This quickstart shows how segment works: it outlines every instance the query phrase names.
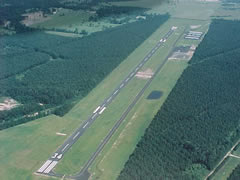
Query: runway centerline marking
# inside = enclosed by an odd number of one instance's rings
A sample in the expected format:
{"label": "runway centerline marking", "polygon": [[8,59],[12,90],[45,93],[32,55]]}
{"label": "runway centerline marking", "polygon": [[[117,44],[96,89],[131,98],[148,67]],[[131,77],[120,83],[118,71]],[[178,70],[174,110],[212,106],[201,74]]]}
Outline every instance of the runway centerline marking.
{"label": "runway centerline marking", "polygon": [[62,152],[70,145],[68,144],[66,145],[65,146],[62,150]]}
{"label": "runway centerline marking", "polygon": [[[88,122],[82,127],[84,128],[90,123]],[[96,114],[95,113],[95,115],[96,115]]]}
{"label": "runway centerline marking", "polygon": [[80,133],[81,132],[77,132],[75,136],[72,138],[75,139]]}

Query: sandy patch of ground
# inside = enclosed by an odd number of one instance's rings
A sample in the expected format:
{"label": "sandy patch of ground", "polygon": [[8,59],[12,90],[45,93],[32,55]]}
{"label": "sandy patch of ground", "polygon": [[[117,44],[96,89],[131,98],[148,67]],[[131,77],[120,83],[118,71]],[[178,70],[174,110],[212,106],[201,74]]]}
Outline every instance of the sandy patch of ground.
{"label": "sandy patch of ground", "polygon": [[57,132],[56,135],[62,136],[66,136],[68,134]]}
{"label": "sandy patch of ground", "polygon": [[0,111],[9,110],[13,109],[14,108],[19,105],[14,99],[9,98],[5,98],[1,104],[0,102]]}
{"label": "sandy patch of ground", "polygon": [[187,47],[187,51],[186,48],[181,49],[181,47],[173,52],[171,56],[167,59],[172,60],[185,60],[189,61],[192,57],[196,49],[196,46],[194,45],[190,46],[192,47]]}
{"label": "sandy patch of ground", "polygon": [[43,22],[50,19],[50,17],[49,16],[45,16],[42,11],[38,11],[40,12],[36,12],[23,14],[24,17],[25,15],[25,19],[21,22],[25,25],[28,26],[39,23]]}
{"label": "sandy patch of ground", "polygon": [[153,72],[151,69],[146,69],[145,71],[141,71],[137,72],[137,74],[135,76],[141,79],[148,79],[152,77],[154,73]]}
{"label": "sandy patch of ground", "polygon": [[83,35],[72,33],[68,32],[70,33],[66,32],[62,32],[50,31],[43,31],[46,33],[56,35],[67,37],[82,37]]}
{"label": "sandy patch of ground", "polygon": [[219,0],[200,0],[198,1],[205,2],[219,2]]}
{"label": "sandy patch of ground", "polygon": [[193,30],[194,29],[200,28],[202,26],[200,25],[191,25],[190,28],[191,29]]}

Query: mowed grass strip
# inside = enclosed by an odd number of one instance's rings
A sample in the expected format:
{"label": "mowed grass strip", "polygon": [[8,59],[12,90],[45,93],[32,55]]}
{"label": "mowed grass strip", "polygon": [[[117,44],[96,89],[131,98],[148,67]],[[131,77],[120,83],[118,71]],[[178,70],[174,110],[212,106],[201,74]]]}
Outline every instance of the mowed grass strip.
{"label": "mowed grass strip", "polygon": [[222,163],[225,163],[221,166],[222,167],[218,169],[210,179],[213,180],[227,180],[227,179],[235,168],[240,164],[240,159],[233,157],[229,157]]}
{"label": "mowed grass strip", "polygon": [[56,135],[60,127],[64,124],[66,120],[52,115],[45,118],[40,119],[27,124],[21,125],[15,127],[0,131],[0,175],[1,179],[11,180],[22,179],[40,179],[40,177],[34,176],[33,173],[34,172],[41,167],[45,160],[49,157],[50,153],[56,149],[58,145],[62,143],[67,136],[60,136]]}

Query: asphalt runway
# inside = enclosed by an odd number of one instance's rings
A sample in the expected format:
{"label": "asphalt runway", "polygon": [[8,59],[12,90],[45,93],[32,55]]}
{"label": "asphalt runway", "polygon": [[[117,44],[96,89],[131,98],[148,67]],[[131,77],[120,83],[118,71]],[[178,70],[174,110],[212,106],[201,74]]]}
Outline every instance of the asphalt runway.
{"label": "asphalt runway", "polygon": [[[78,129],[73,132],[71,136],[67,138],[67,139],[57,150],[37,171],[36,173],[41,174],[52,176],[60,177],[64,176],[59,174],[55,174],[52,170],[63,157],[64,155],[91,125],[105,110],[107,107],[114,99],[136,74],[141,67],[148,61],[161,46],[161,45],[165,43],[169,37],[174,31],[174,28],[171,28],[165,36],[160,40],[158,42],[152,49],[143,59],[127,76],[114,90],[109,97],[108,97],[98,106],[96,108],[89,118],[83,123],[81,125]],[[138,94],[132,103],[124,113],[121,118],[115,125],[111,130],[104,140],[99,146],[97,150],[91,157],[82,169],[80,173],[79,173],[74,177],[69,177],[75,179],[82,175],[88,168],[92,163],[108,141],[111,137],[132,108],[136,103],[140,97],[141,97],[145,90],[150,84],[155,76],[156,73],[160,70],[167,60],[167,58],[159,67],[152,77]]]}

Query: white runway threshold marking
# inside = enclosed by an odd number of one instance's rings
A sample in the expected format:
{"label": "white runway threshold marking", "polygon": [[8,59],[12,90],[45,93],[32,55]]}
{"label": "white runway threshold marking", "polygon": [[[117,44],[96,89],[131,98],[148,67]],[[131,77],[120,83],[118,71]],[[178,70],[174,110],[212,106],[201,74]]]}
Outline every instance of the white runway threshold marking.
{"label": "white runway threshold marking", "polygon": [[100,108],[100,106],[98,106],[93,113],[96,113]]}
{"label": "white runway threshold marking", "polygon": [[44,173],[48,173],[55,167],[58,162],[59,161],[53,161],[44,172]]}
{"label": "white runway threshold marking", "polygon": [[62,152],[70,145],[68,144],[66,145],[65,146],[62,150]]}
{"label": "white runway threshold marking", "polygon": [[104,113],[103,112],[106,108],[105,106],[99,113],[100,114]]}
{"label": "white runway threshold marking", "polygon": [[42,166],[40,169],[39,168],[37,172],[43,172],[49,165],[52,161],[51,160],[47,160]]}

